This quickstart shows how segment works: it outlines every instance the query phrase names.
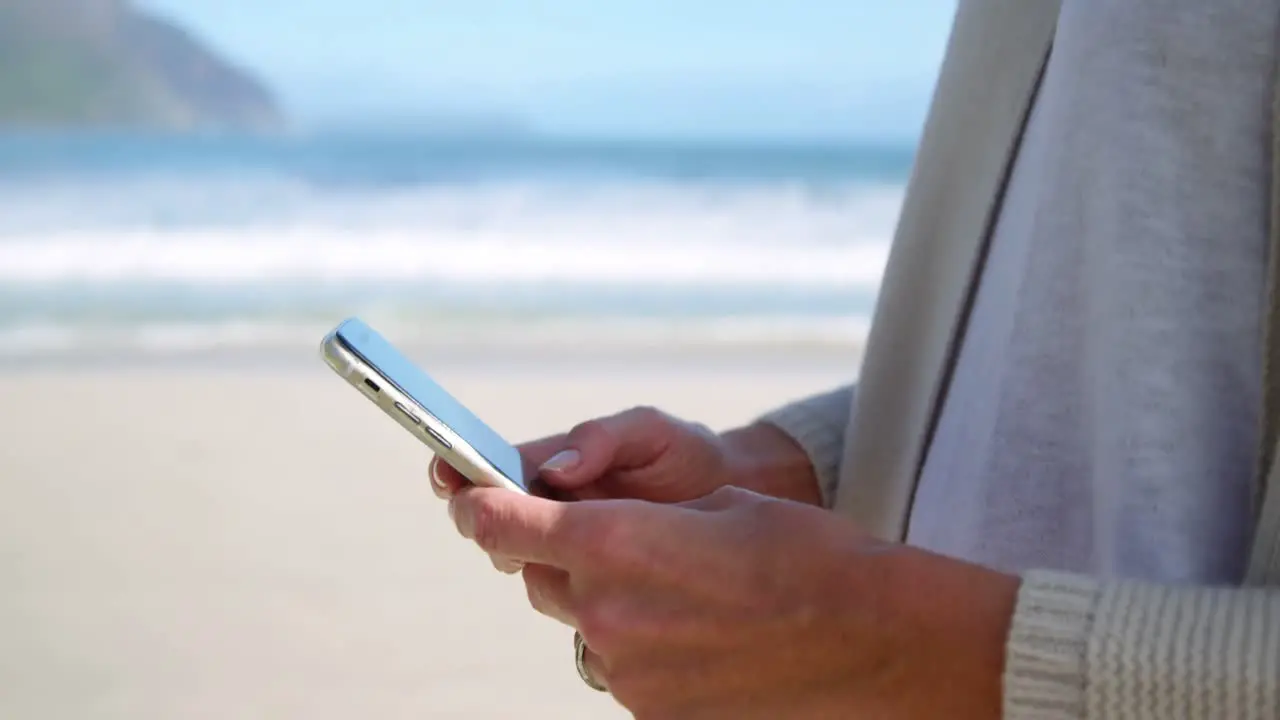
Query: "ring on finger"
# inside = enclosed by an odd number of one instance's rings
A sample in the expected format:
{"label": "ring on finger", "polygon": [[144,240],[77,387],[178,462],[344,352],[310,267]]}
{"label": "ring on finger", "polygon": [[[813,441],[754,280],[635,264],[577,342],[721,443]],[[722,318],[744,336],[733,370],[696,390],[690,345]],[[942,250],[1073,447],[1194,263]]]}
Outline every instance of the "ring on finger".
{"label": "ring on finger", "polygon": [[607,692],[607,688],[597,680],[587,664],[587,654],[588,648],[584,639],[580,632],[575,632],[574,638],[575,650],[575,662],[578,673],[583,682],[590,688],[599,692]]}

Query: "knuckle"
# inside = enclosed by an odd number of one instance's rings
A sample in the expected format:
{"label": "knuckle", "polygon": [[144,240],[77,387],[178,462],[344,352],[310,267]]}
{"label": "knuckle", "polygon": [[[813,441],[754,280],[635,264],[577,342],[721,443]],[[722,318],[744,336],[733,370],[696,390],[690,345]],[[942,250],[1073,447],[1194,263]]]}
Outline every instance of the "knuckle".
{"label": "knuckle", "polygon": [[763,501],[763,497],[751,491],[736,486],[726,485],[718,488],[711,494],[710,498],[729,508],[757,508],[768,504]]}
{"label": "knuckle", "polygon": [[680,427],[684,434],[686,442],[697,447],[699,452],[704,454],[703,457],[713,461],[722,461],[725,450],[719,434],[712,428],[705,424],[690,422],[681,422]]}
{"label": "knuckle", "polygon": [[574,445],[587,448],[592,451],[598,452],[602,450],[607,452],[616,445],[617,440],[610,431],[607,425],[603,420],[597,418],[582,422],[571,429],[569,435]]}
{"label": "knuckle", "polygon": [[707,494],[686,504],[689,507],[710,512],[721,510],[737,505],[740,491],[736,486],[728,485],[720,485]]}
{"label": "knuckle", "polygon": [[740,491],[738,487],[730,485],[725,485],[717,488],[707,497],[711,499],[732,500],[737,498]]}
{"label": "knuckle", "polygon": [[581,524],[579,541],[589,564],[598,570],[613,572],[626,572],[634,569],[638,561],[638,541],[632,520],[622,514],[613,515],[606,519],[594,518],[590,521]]}
{"label": "knuckle", "polygon": [[658,442],[670,442],[679,432],[684,427],[683,423],[664,411],[654,406],[637,406],[625,412],[622,425],[629,428],[634,428],[636,433],[642,436]]}
{"label": "knuckle", "polygon": [[667,414],[654,406],[642,405],[633,408],[627,412],[631,420],[640,424],[647,425],[657,425],[666,424],[670,421]]}
{"label": "knuckle", "polygon": [[571,428],[568,434],[569,438],[580,438],[584,436],[589,436],[597,432],[600,428],[600,420],[596,419],[592,419],[578,423]]}
{"label": "knuckle", "polygon": [[589,647],[599,656],[612,659],[620,653],[620,643],[625,625],[624,619],[612,604],[596,601],[585,603],[578,613],[578,629]]}

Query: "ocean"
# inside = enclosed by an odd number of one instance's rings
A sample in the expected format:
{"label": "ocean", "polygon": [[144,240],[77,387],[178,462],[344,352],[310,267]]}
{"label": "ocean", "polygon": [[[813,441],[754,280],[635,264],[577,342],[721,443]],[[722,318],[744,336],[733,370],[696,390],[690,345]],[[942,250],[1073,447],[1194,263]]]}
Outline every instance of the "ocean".
{"label": "ocean", "polygon": [[569,348],[577,346],[857,345],[866,331],[914,150],[901,145],[614,142],[562,139],[321,135],[295,138],[200,138],[117,136],[0,136],[0,360],[105,352],[165,355],[262,348],[312,348],[337,320],[358,314],[396,341],[438,346],[505,345]]}

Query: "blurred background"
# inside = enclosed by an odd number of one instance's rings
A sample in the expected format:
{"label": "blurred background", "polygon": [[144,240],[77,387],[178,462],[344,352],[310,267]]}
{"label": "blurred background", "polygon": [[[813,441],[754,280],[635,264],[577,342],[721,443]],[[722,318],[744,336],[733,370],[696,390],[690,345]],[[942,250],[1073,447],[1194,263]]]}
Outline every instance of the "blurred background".
{"label": "blurred background", "polygon": [[504,435],[517,442],[636,404],[653,404],[713,425],[739,424],[769,407],[852,379],[954,8],[951,0],[846,1],[432,0],[0,0],[0,432],[0,717],[616,717],[617,708],[584,690],[573,672],[569,632],[531,615],[518,580],[494,577],[483,558],[456,540],[425,482],[426,451],[328,374],[314,355],[321,336],[345,316],[360,315],[409,352]]}

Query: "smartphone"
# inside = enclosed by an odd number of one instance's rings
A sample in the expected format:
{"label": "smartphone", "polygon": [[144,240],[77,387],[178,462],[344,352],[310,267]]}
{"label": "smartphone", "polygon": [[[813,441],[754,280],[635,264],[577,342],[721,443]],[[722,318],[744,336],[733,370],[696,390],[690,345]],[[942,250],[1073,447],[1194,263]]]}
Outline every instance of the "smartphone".
{"label": "smartphone", "polygon": [[428,447],[439,457],[476,485],[503,488],[523,493],[530,492],[518,451],[447,392],[373,329],[356,317],[343,322],[326,336],[321,346],[322,358],[337,374]]}

